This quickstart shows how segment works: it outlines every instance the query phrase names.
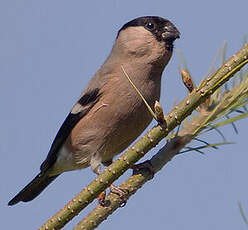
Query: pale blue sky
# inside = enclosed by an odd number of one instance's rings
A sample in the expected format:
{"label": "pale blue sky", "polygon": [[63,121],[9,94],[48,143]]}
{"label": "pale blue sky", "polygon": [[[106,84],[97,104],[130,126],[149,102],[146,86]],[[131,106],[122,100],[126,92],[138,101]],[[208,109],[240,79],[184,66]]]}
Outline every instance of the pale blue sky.
{"label": "pale blue sky", "polygon": [[[8,201],[39,172],[39,166],[45,158],[56,133],[73,104],[87,83],[108,55],[118,30],[123,24],[136,17],[146,15],[157,15],[171,20],[181,32],[181,39],[176,41],[175,50],[180,49],[186,58],[189,68],[197,83],[205,75],[215,56],[218,48],[222,46],[224,41],[228,41],[228,57],[241,47],[244,35],[247,35],[247,18],[248,0],[238,0],[233,2],[221,1],[166,1],[162,0],[154,1],[122,1],[118,0],[98,1],[79,1],[51,0],[35,1],[1,0],[0,5],[0,83],[1,113],[0,151],[3,158],[0,174],[1,188],[0,212],[2,229],[36,229],[92,180],[96,176],[88,169],[64,174],[57,179],[36,199],[29,203],[21,203],[12,207],[7,206]],[[247,151],[247,131],[248,119],[236,123],[240,134],[236,135],[231,127],[224,128],[223,132],[229,141],[235,141],[237,144],[221,147],[218,151],[206,150],[204,155],[193,153],[177,156],[141,190],[129,200],[125,208],[120,209],[101,225],[98,229],[168,229],[172,230],[183,229],[199,229],[203,230],[216,229],[236,229],[243,230],[247,229],[239,212],[237,201],[241,200],[248,216],[248,186],[246,180],[248,156]],[[175,51],[173,56],[164,73],[162,85],[161,103],[166,111],[170,110],[175,99],[181,100],[187,93],[181,82],[177,67],[181,63]],[[97,204],[94,202],[63,229],[71,229]],[[213,142],[223,141],[213,132],[206,140]],[[155,154],[155,150],[147,155]]]}

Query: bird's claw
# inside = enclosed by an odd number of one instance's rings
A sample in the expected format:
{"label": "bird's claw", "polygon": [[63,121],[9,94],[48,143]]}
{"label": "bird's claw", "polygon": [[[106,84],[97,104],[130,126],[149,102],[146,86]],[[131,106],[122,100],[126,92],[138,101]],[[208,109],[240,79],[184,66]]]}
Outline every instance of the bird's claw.
{"label": "bird's claw", "polygon": [[104,207],[105,203],[106,192],[104,191],[100,193],[98,197],[98,202],[100,206]]}
{"label": "bird's claw", "polygon": [[118,186],[116,186],[112,184],[110,186],[110,192],[111,192],[118,195],[120,198],[122,202],[120,206],[120,207],[124,207],[126,205],[128,197],[129,191],[128,189],[122,188]]}
{"label": "bird's claw", "polygon": [[145,161],[139,164],[137,164],[132,167],[133,171],[133,174],[137,174],[140,170],[145,169],[147,169],[149,172],[151,176],[151,180],[154,176],[155,172],[150,160],[146,160],[148,161]]}

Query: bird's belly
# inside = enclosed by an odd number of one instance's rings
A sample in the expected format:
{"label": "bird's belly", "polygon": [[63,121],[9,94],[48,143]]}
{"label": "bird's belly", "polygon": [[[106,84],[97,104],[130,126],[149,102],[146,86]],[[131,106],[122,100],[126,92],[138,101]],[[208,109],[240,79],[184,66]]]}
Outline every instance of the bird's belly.
{"label": "bird's belly", "polygon": [[[87,163],[91,165],[95,158],[97,162],[106,162],[112,160],[113,157],[121,152],[125,149],[142,133],[152,120],[152,116],[143,102],[135,91],[131,94],[123,94],[124,90],[120,90],[121,93],[118,98],[116,91],[115,97],[106,95],[102,99],[102,101],[96,104],[89,112],[87,116],[83,117],[73,129],[69,137],[74,161],[79,165]],[[155,100],[159,99],[159,90],[150,90],[151,97],[147,96],[150,105],[153,106]]]}
{"label": "bird's belly", "polygon": [[78,163],[77,165],[74,159],[74,155],[66,145],[63,145],[59,151],[58,156],[55,163],[51,169],[50,170],[49,174],[50,176],[57,175],[66,171],[70,171],[87,167],[89,166],[89,159],[88,161],[85,159],[86,160],[79,165]]}
{"label": "bird's belly", "polygon": [[105,142],[103,146],[102,155],[102,162],[105,162],[111,160],[114,156],[118,154],[128,147],[145,129],[149,124],[151,122],[152,118],[151,114],[148,112],[146,108],[143,108],[139,110],[136,110],[134,114],[129,116],[124,119],[120,119],[119,122],[111,127],[111,131],[105,138]]}

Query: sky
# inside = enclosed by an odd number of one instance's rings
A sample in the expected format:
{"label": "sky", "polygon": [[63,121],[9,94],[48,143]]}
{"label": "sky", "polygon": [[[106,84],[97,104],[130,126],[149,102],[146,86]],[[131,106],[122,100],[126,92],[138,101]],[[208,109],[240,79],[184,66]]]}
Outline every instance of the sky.
{"label": "sky", "polygon": [[[8,207],[7,203],[18,192],[39,172],[39,166],[45,158],[55,135],[66,116],[88,82],[109,54],[118,30],[123,24],[139,16],[156,15],[169,19],[175,24],[181,33],[181,38],[175,42],[175,52],[163,75],[161,98],[161,103],[166,113],[170,110],[175,100],[179,101],[185,97],[187,92],[181,81],[177,66],[181,65],[177,50],[183,53],[195,82],[199,83],[206,74],[216,55],[219,48],[227,41],[227,56],[233,55],[242,45],[244,36],[248,35],[246,18],[248,6],[248,0],[237,0],[231,3],[224,1],[174,1],[154,0],[132,1],[128,0],[86,1],[45,0],[41,1],[22,0],[1,0],[0,5],[0,85],[1,111],[0,151],[2,158],[0,172],[0,212],[2,229],[37,229],[95,178],[95,174],[89,169],[65,173],[58,178],[39,196],[31,202]],[[193,152],[177,156],[161,171],[129,200],[126,206],[118,210],[100,225],[98,229],[168,229],[172,230],[183,229],[199,229],[203,230],[214,229],[247,229],[239,211],[237,201],[241,201],[248,217],[248,185],[246,180],[248,156],[246,131],[248,124],[248,119],[236,122],[239,134],[235,134],[231,126],[221,129],[227,140],[236,144],[221,147],[217,150],[207,149],[204,155]],[[98,203],[95,201],[68,224],[63,229],[72,229]],[[222,142],[221,138],[214,132],[203,140],[211,143]],[[149,153],[145,159],[151,157],[163,145],[163,140],[159,147]],[[132,173],[130,169],[116,184],[120,183]],[[154,120],[149,128],[157,124]]]}

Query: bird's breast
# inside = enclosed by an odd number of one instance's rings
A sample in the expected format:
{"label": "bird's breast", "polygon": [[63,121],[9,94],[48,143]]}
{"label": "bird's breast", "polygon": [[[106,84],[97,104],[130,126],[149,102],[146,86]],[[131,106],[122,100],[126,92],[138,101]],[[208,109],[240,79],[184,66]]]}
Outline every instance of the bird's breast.
{"label": "bird's breast", "polygon": [[[152,119],[152,116],[145,105],[141,98],[128,82],[119,84],[117,77],[116,81],[108,82],[101,90],[101,98],[88,113],[78,123],[73,129],[69,138],[70,138],[71,148],[76,162],[85,162],[86,159],[89,159],[89,155],[96,153],[100,154],[103,162],[111,160],[113,157],[121,152],[131,144],[144,130],[148,126]],[[144,82],[144,84],[137,84],[137,86],[151,107],[154,107],[155,100],[159,100],[160,90],[160,85],[158,86],[152,82]]]}
{"label": "bird's breast", "polygon": [[[114,89],[112,95],[106,95],[102,102],[106,106],[102,106],[100,110],[99,108],[98,115],[100,117],[95,120],[101,120],[101,125],[98,132],[105,129],[103,137],[98,137],[102,140],[102,144],[100,148],[103,155],[103,161],[106,161],[110,159],[115,155],[119,153],[129,146],[145,129],[148,126],[152,119],[152,116],[149,111],[145,104],[141,98],[138,94],[132,87],[130,83],[126,84],[128,85],[123,85]],[[137,86],[143,96],[152,108],[153,108],[155,101],[159,100],[160,92],[160,86],[155,85],[151,82],[141,85],[143,84]],[[128,90],[123,87],[128,87]]]}

